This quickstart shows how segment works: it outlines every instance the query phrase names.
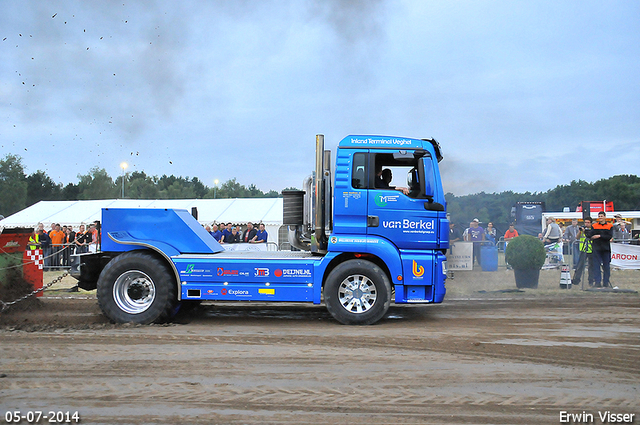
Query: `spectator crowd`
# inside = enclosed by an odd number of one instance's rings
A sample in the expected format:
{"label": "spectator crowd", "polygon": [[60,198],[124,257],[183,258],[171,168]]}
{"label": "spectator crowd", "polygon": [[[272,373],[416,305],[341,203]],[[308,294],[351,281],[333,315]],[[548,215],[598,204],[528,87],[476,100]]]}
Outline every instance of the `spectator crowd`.
{"label": "spectator crowd", "polygon": [[261,222],[258,226],[258,229],[255,228],[252,222],[248,222],[245,230],[243,231],[241,226],[230,223],[224,223],[208,225],[204,226],[207,232],[209,232],[215,240],[222,244],[245,243],[268,243],[268,233],[265,229],[265,225]]}
{"label": "spectator crowd", "polygon": [[[560,246],[560,254],[572,254],[575,258],[574,264],[576,271],[574,275],[573,284],[579,284],[584,270],[588,272],[588,282],[590,286],[605,287],[609,286],[611,253],[610,243],[633,244],[640,245],[640,233],[633,238],[629,228],[631,223],[625,221],[621,214],[615,214],[613,223],[608,221],[605,212],[599,212],[596,220],[585,218],[581,226],[578,219],[573,219],[570,225],[565,227],[553,217],[547,217],[545,230],[538,234],[538,238],[543,242],[548,252]],[[468,228],[461,234],[454,223],[450,223],[450,242],[454,243],[461,240],[468,242],[473,242],[473,257],[472,262],[477,262],[480,266],[481,245],[487,243],[498,243],[497,232],[490,221],[484,229],[476,217],[470,223]],[[512,222],[502,237],[504,243],[520,235]]]}
{"label": "spectator crowd", "polygon": [[[62,225],[58,223],[52,223],[51,228],[47,231],[42,223],[38,224],[30,236],[27,246],[28,250],[42,249],[43,253],[45,270],[70,267],[70,255],[99,251],[100,239],[99,220],[87,226],[82,223],[76,231],[72,225]],[[222,244],[247,243],[257,244],[268,242],[268,233],[265,229],[265,225],[261,222],[256,229],[252,222],[247,223],[246,229],[243,230],[241,225],[235,225],[231,222],[208,225],[204,226],[207,231],[217,241]]]}

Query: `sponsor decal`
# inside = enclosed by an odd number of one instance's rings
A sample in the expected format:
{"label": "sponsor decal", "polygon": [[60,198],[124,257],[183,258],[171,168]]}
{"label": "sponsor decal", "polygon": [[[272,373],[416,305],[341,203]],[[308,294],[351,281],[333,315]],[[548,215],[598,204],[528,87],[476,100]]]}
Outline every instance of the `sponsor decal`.
{"label": "sponsor decal", "polygon": [[343,243],[356,243],[365,244],[367,243],[367,239],[363,238],[340,238],[339,241]]}
{"label": "sponsor decal", "polygon": [[275,289],[271,288],[261,288],[257,290],[259,294],[275,295]]}
{"label": "sponsor decal", "polygon": [[613,253],[611,257],[614,260],[632,260],[637,261],[638,259],[638,255],[631,254],[627,254]]}
{"label": "sponsor decal", "polygon": [[228,292],[229,295],[242,296],[247,296],[249,295],[249,291],[247,290],[233,289],[229,289]]}
{"label": "sponsor decal", "polygon": [[412,141],[408,139],[396,138],[355,138],[355,137],[351,139],[352,143],[356,144],[369,145],[384,145],[399,146],[412,145]]}
{"label": "sponsor decal", "polygon": [[388,203],[393,202],[397,202],[399,198],[399,195],[376,195],[374,199],[375,204],[380,207],[386,207]]}
{"label": "sponsor decal", "polygon": [[282,277],[287,278],[294,277],[311,278],[311,270],[307,269],[276,269],[273,274],[277,277]]}
{"label": "sponsor decal", "polygon": [[362,195],[361,192],[343,192],[343,195],[345,203],[344,207],[347,208],[349,207],[349,199],[351,198],[356,199],[356,200],[361,198]]}
{"label": "sponsor decal", "polygon": [[270,270],[267,268],[255,268],[254,271],[254,276],[257,277],[268,277],[270,274]]}
{"label": "sponsor decal", "polygon": [[362,193],[361,192],[351,191],[347,191],[343,192],[343,198],[349,198],[360,199],[362,195]]}
{"label": "sponsor decal", "polygon": [[418,220],[402,219],[404,220],[382,221],[382,228],[395,229],[401,229],[403,233],[418,233],[431,234],[435,233],[435,220],[424,220],[420,219]]}
{"label": "sponsor decal", "polygon": [[221,290],[221,294],[223,295],[227,295],[227,290],[228,289],[224,288]]}
{"label": "sponsor decal", "polygon": [[330,240],[332,244],[333,244],[337,243],[338,239],[337,237],[333,236]]}
{"label": "sponsor decal", "polygon": [[420,278],[424,275],[425,269],[424,271],[424,267],[420,266],[414,259],[413,262],[412,270],[414,277]]}
{"label": "sponsor decal", "polygon": [[222,267],[218,267],[217,270],[217,276],[239,276],[240,274],[238,270],[227,270]]}
{"label": "sponsor decal", "polygon": [[207,292],[208,294],[212,294],[215,292],[212,290],[208,290]]}
{"label": "sponsor decal", "polygon": [[185,271],[182,273],[189,274],[198,273],[202,273],[206,271],[203,269],[195,269],[195,265],[193,264],[188,264]]}
{"label": "sponsor decal", "polygon": [[14,241],[10,241],[6,243],[6,245],[2,248],[7,248],[18,247],[21,245],[18,242]]}

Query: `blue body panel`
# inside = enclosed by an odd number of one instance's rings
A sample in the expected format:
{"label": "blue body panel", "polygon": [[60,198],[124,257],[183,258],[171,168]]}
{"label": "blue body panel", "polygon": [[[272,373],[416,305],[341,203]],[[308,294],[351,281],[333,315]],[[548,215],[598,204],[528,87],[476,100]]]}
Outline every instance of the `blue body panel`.
{"label": "blue body panel", "polygon": [[[108,252],[120,252],[138,249],[142,246],[151,247],[169,256],[185,253],[213,254],[225,250],[186,210],[160,209],[139,209],[103,208],[102,213],[102,233],[101,250]],[[120,238],[120,242],[113,241]]]}
{"label": "blue body panel", "polygon": [[226,252],[186,210],[154,209],[102,209],[102,252],[120,252],[144,248],[152,249],[162,254],[170,263],[176,276],[179,298],[183,300],[229,300],[321,302],[322,288],[328,269],[344,259],[363,257],[384,266],[395,289],[395,303],[422,303],[441,302],[445,294],[446,259],[443,253],[448,247],[449,226],[445,211],[431,210],[425,207],[427,200],[411,198],[398,191],[373,188],[354,188],[353,158],[356,153],[377,153],[420,149],[428,152],[420,166],[431,176],[429,190],[434,202],[446,205],[434,148],[431,143],[416,139],[375,136],[349,136],[340,142],[336,158],[333,209],[333,232],[330,236],[325,256],[315,256],[308,253],[274,252]]}
{"label": "blue body panel", "polygon": [[298,257],[283,256],[278,252],[258,252],[256,253],[234,253],[230,255],[222,254],[206,256],[184,255],[172,258],[180,277],[180,288],[182,299],[277,301],[291,301],[314,302],[314,285],[316,269],[323,258],[303,254]]}

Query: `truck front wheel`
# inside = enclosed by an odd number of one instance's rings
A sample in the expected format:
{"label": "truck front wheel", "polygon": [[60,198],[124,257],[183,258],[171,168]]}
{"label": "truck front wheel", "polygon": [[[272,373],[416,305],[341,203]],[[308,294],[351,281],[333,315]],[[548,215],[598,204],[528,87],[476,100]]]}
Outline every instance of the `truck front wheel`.
{"label": "truck front wheel", "polygon": [[389,279],[382,269],[373,263],[365,260],[349,260],[342,263],[332,270],[326,280],[323,293],[326,306],[331,315],[342,324],[355,325],[367,325],[375,323],[385,315],[389,308],[391,291]]}
{"label": "truck front wheel", "polygon": [[175,280],[166,264],[149,253],[132,251],[120,255],[111,260],[103,270],[97,282],[97,296],[99,305],[104,314],[112,321],[116,323],[132,323],[146,324],[164,321],[170,317],[176,305],[177,297]]}

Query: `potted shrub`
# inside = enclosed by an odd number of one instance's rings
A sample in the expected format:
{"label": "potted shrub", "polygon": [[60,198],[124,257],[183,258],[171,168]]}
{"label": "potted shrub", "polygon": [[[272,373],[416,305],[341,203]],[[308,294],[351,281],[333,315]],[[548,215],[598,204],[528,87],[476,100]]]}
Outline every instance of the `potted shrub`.
{"label": "potted shrub", "polygon": [[543,243],[535,237],[528,235],[524,235],[512,239],[508,242],[505,252],[505,260],[514,270],[516,285],[519,288],[538,288],[539,272],[546,259],[546,254]]}

